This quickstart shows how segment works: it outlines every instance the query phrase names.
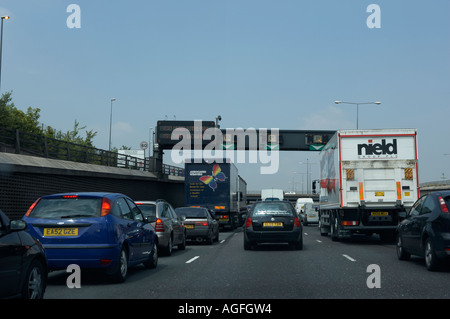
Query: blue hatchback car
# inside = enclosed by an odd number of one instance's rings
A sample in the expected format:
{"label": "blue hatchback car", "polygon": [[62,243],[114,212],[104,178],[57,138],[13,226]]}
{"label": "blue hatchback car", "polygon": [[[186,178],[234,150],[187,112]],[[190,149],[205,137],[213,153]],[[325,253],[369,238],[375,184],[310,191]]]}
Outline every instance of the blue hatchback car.
{"label": "blue hatchback car", "polygon": [[82,268],[103,268],[116,282],[124,282],[129,267],[142,263],[149,268],[156,268],[158,260],[158,254],[157,250],[158,238],[150,220],[146,219],[132,199],[125,195],[117,193],[87,193],[73,193],[57,194],[40,197],[29,209],[23,218],[29,225],[28,231],[42,243],[45,249],[49,270],[65,269],[71,264],[75,264]]}

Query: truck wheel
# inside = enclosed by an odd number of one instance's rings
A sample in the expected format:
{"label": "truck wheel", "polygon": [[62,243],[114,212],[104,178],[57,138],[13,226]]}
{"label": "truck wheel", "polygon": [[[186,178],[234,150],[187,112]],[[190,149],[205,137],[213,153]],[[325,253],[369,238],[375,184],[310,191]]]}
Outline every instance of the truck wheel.
{"label": "truck wheel", "polygon": [[319,219],[319,224],[318,226],[320,233],[321,236],[328,236],[328,229],[322,225],[322,221],[320,220]]}
{"label": "truck wheel", "polygon": [[333,217],[331,221],[330,230],[331,228],[331,239],[334,241],[338,241],[339,239],[339,235],[338,230],[339,232],[338,223],[338,219],[335,217]]}

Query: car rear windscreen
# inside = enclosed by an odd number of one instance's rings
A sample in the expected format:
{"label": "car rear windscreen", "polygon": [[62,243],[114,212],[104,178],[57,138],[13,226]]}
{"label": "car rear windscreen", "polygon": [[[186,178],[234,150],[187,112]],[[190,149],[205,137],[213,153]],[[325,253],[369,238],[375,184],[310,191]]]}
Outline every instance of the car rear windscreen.
{"label": "car rear windscreen", "polygon": [[101,213],[102,198],[79,198],[42,198],[30,214],[29,217],[37,218],[56,219],[90,217],[100,217]]}
{"label": "car rear windscreen", "polygon": [[187,218],[206,218],[207,216],[207,212],[205,209],[193,208],[177,208],[175,211],[178,216],[184,216]]}
{"label": "car rear windscreen", "polygon": [[147,217],[156,217],[156,205],[150,204],[152,205],[143,204],[142,205],[138,205],[139,208],[146,218]]}
{"label": "car rear windscreen", "polygon": [[260,203],[256,204],[253,210],[253,216],[272,215],[288,215],[290,216],[295,215],[294,212],[292,205],[290,203],[278,202],[271,202],[265,203],[267,202],[263,203]]}

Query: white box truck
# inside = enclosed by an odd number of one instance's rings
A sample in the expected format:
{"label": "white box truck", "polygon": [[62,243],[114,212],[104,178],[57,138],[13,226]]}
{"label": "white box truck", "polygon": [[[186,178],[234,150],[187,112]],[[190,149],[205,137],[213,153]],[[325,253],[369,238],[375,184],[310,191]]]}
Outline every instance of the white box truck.
{"label": "white box truck", "polygon": [[262,189],[261,192],[261,200],[280,200],[280,201],[284,200],[284,191],[281,189]]}
{"label": "white box truck", "polygon": [[369,234],[378,233],[382,240],[390,240],[394,239],[395,230],[400,220],[399,213],[412,206],[419,196],[418,166],[417,129],[381,129],[379,130],[341,130],[337,131],[320,153],[320,181],[319,212],[320,216],[319,225],[320,233],[325,236],[330,233],[333,240],[349,237],[355,233]]}

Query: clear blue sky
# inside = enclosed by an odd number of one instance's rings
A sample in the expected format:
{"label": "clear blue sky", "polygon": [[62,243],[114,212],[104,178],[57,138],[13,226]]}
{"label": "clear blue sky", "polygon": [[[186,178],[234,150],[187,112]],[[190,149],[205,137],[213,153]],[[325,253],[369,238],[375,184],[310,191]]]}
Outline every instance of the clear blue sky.
{"label": "clear blue sky", "polygon": [[[119,147],[123,145],[138,149],[141,141],[148,140],[149,130],[159,119],[195,120],[214,120],[219,113],[222,117],[221,127],[333,130],[356,127],[356,108],[351,105],[334,105],[335,100],[359,102],[382,101],[381,106],[369,105],[360,107],[359,128],[417,128],[419,136],[419,169],[421,182],[439,180],[443,172],[450,179],[450,154],[450,115],[450,0],[415,1],[308,0],[158,0],[1,0],[0,13],[12,17],[4,23],[3,55],[1,92],[13,90],[13,100],[18,108],[25,110],[29,106],[41,108],[41,123],[63,131],[72,129],[75,120],[99,133],[93,143],[100,148],[108,149],[110,98],[117,98],[113,105],[113,146]],[[258,164],[239,164],[240,174],[247,180],[249,189],[254,190],[267,187],[306,190],[306,166],[298,162],[311,162],[312,178],[318,178],[317,152],[284,152],[280,154],[281,166],[278,175],[260,175]],[[374,2],[381,8],[381,28],[368,29],[366,7]],[[70,14],[65,10],[73,2],[81,7],[81,28],[68,29],[66,21]]]}

